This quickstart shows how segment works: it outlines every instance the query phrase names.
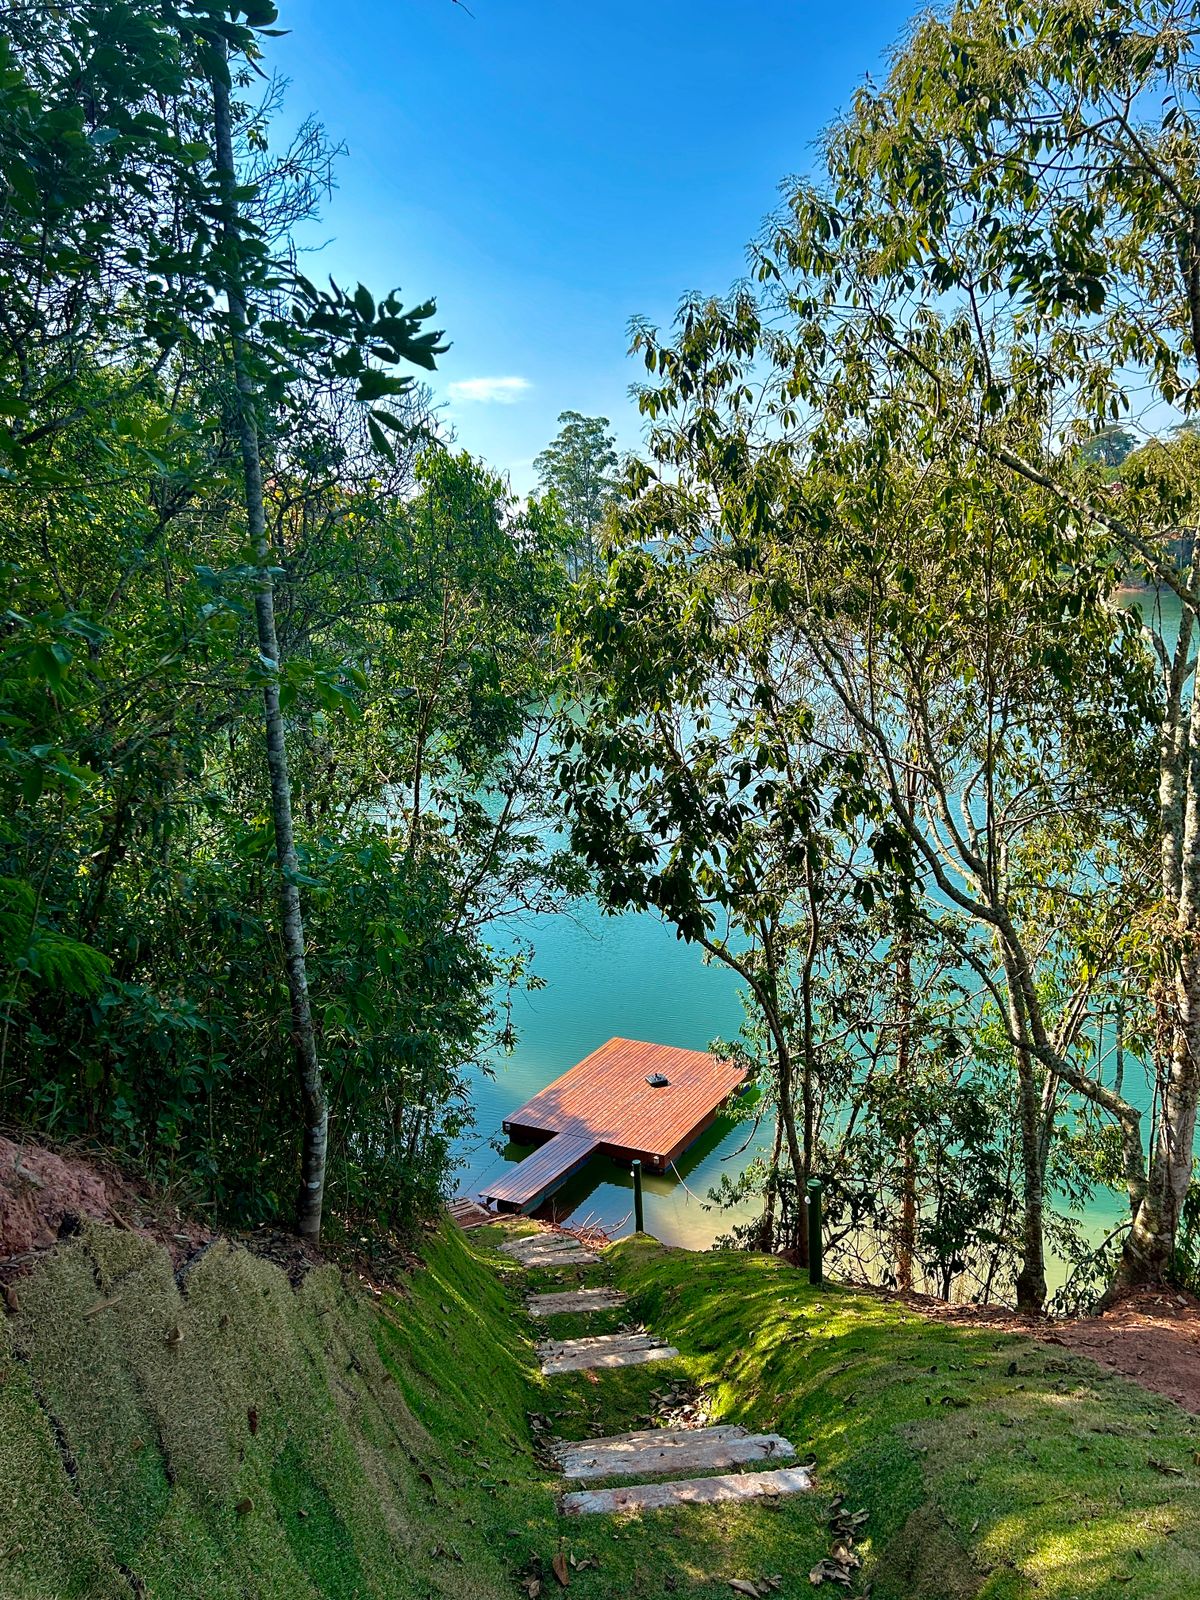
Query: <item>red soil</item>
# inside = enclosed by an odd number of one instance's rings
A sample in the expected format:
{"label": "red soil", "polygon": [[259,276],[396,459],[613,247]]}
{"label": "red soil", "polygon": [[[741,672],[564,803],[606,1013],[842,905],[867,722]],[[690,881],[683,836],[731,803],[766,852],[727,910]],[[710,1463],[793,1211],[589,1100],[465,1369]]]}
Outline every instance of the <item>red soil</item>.
{"label": "red soil", "polygon": [[177,1263],[211,1237],[211,1230],[183,1216],[179,1210],[99,1160],[0,1135],[0,1281],[9,1281],[28,1269],[61,1238],[76,1232],[85,1219],[103,1221],[149,1237],[165,1245]]}
{"label": "red soil", "polygon": [[947,1320],[1019,1333],[1089,1358],[1200,1415],[1200,1303],[1194,1297],[1166,1288],[1133,1292],[1103,1314],[1055,1321],[1022,1316],[996,1307],[956,1307],[914,1296],[904,1298],[923,1313]]}

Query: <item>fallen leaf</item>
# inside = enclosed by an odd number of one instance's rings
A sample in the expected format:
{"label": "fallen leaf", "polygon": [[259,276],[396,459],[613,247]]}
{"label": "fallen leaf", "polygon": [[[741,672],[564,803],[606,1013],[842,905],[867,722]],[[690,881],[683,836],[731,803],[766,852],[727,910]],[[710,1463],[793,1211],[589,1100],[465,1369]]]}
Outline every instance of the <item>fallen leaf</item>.
{"label": "fallen leaf", "polygon": [[551,1566],[554,1576],[562,1587],[569,1586],[569,1572],[566,1558],[560,1550],[552,1559]]}
{"label": "fallen leaf", "polygon": [[256,1435],[258,1430],[259,1418],[256,1407],[252,1405],[248,1408],[247,1417],[249,1430],[252,1436]]}
{"label": "fallen leaf", "polygon": [[239,1500],[236,1504],[234,1509],[239,1516],[245,1516],[253,1509],[254,1503],[251,1497],[247,1496]]}
{"label": "fallen leaf", "polygon": [[535,1576],[525,1580],[524,1587],[529,1600],[537,1600],[541,1594],[542,1588],[541,1580]]}
{"label": "fallen leaf", "polygon": [[729,1587],[737,1593],[753,1597],[753,1600],[761,1600],[761,1592],[754,1582],[738,1578],[729,1581]]}

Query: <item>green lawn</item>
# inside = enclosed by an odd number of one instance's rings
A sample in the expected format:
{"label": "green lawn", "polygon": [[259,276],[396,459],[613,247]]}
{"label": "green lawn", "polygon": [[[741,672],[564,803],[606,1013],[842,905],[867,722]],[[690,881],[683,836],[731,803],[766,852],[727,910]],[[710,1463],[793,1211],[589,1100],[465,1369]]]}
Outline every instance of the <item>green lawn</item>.
{"label": "green lawn", "polygon": [[[618,1316],[531,1326],[520,1304],[525,1289],[558,1286],[555,1273],[526,1274],[494,1249],[498,1230],[430,1235],[424,1268],[381,1298],[327,1267],[293,1291],[278,1268],[221,1244],[198,1263],[181,1295],[164,1252],[128,1235],[93,1227],[20,1285],[20,1311],[0,1322],[0,1594],[7,1600],[127,1600],[131,1595],[186,1600],[519,1600],[541,1581],[544,1600],[560,1591],[550,1564],[560,1552],[578,1600],[730,1599],[730,1582],[779,1576],[781,1596],[812,1595],[808,1570],[831,1546],[824,1510],[835,1493],[869,1512],[860,1546],[877,1597],[1200,1596],[1198,1429],[1180,1410],[1094,1368],[1017,1339],[925,1322],[871,1296],[807,1287],[802,1275],[772,1259],[726,1254],[687,1255],[631,1240],[564,1282],[613,1280],[634,1297],[633,1312],[680,1347],[681,1361],[546,1380],[537,1372],[536,1338],[613,1327]],[[816,1458],[818,1493],[769,1503],[654,1513],[639,1519],[559,1519],[560,1480],[539,1460],[536,1438],[620,1432],[656,1415],[683,1383],[703,1386],[716,1419],[779,1429]]]}
{"label": "green lawn", "polygon": [[[803,1275],[773,1257],[669,1252],[648,1241],[628,1241],[610,1252],[614,1280],[634,1297],[639,1315],[681,1347],[689,1374],[712,1390],[716,1418],[778,1428],[803,1452],[815,1453],[820,1487],[870,1511],[864,1544],[876,1597],[958,1596],[1126,1597],[1200,1596],[1200,1426],[1178,1407],[1096,1367],[1025,1339],[929,1321],[873,1296],[827,1286],[810,1291]],[[802,1516],[796,1517],[798,1566],[806,1531]]]}

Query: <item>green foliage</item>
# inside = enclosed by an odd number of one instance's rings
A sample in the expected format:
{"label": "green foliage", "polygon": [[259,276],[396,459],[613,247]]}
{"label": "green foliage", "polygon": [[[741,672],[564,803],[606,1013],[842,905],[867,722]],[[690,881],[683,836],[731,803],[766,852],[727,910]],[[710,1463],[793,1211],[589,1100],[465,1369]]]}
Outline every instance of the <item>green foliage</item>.
{"label": "green foliage", "polygon": [[[0,262],[0,610],[0,957],[0,1115],[102,1140],[248,1223],[288,1212],[295,1185],[297,1108],[273,884],[273,835],[261,740],[261,685],[277,675],[285,714],[312,996],[331,1101],[330,1206],[350,1225],[366,1214],[410,1226],[447,1186],[452,1141],[467,1119],[463,1075],[507,1030],[503,989],[522,969],[491,952],[487,929],[500,913],[552,904],[579,876],[545,844],[544,708],[554,693],[553,620],[564,586],[558,525],[544,510],[518,508],[492,473],[437,444],[411,367],[428,370],[442,348],[431,305],[314,283],[294,270],[293,228],[313,212],[329,173],[329,145],[313,124],[279,147],[276,94],[250,104],[272,9],[88,0],[35,18],[20,9],[0,21],[0,187],[7,196]],[[254,619],[264,572],[247,534],[238,421],[243,404],[226,362],[229,282],[240,286],[253,328],[247,365],[263,459],[280,662],[258,653]],[[238,184],[213,170],[213,79],[231,83]],[[234,202],[242,219],[235,258],[223,222]]]}
{"label": "green foliage", "polygon": [[[915,1595],[993,1600],[1133,1593],[1149,1600],[1193,1586],[1200,1525],[1200,1486],[1193,1457],[1194,1421],[1178,1407],[1059,1349],[986,1329],[922,1318],[891,1300],[827,1284],[815,1291],[783,1260],[731,1252],[695,1256],[631,1239],[614,1251],[613,1274],[643,1319],[680,1348],[688,1373],[712,1393],[714,1421],[775,1427],[814,1453],[819,1486],[870,1512],[861,1549],[868,1559],[863,1575],[879,1600],[908,1600]],[[1176,1471],[1171,1491],[1150,1458]],[[798,1532],[808,1550],[815,1530]]]}
{"label": "green foliage", "polygon": [[609,432],[609,419],[602,417],[587,417],[573,410],[559,414],[560,432],[534,463],[543,492],[555,502],[569,531],[567,562],[573,578],[596,569],[600,561],[597,535],[617,497],[615,437]]}

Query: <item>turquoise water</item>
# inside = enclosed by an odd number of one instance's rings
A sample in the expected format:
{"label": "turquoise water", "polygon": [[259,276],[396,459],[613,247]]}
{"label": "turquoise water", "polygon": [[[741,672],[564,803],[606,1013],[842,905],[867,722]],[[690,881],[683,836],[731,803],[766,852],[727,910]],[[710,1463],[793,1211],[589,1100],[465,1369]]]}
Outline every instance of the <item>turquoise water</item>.
{"label": "turquoise water", "polygon": [[[735,1038],[743,1018],[735,975],[722,966],[705,964],[701,950],[677,940],[673,931],[650,914],[604,915],[593,901],[584,901],[569,914],[539,917],[524,929],[535,945],[534,967],[546,987],[515,996],[513,1020],[520,1040],[512,1055],[494,1060],[494,1079],[478,1073],[471,1086],[478,1126],[463,1152],[466,1163],[456,1176],[457,1192],[475,1195],[486,1178],[502,1170],[504,1159],[489,1141],[505,1141],[499,1127],[504,1117],[610,1037],[620,1036],[703,1050],[714,1040]],[[646,1229],[668,1243],[704,1248],[734,1220],[753,1214],[753,1205],[734,1213],[706,1209],[707,1194],[726,1172],[735,1177],[756,1149],[769,1144],[770,1129],[764,1126],[753,1136],[753,1122],[719,1119],[678,1163],[680,1177],[647,1175],[644,1181]],[[598,1156],[552,1198],[558,1215],[594,1220],[613,1233],[632,1231],[630,1171]],[[526,1152],[525,1148],[507,1147],[510,1158]]]}
{"label": "turquoise water", "polygon": [[[460,1153],[463,1163],[455,1179],[456,1193],[473,1195],[508,1162],[528,1154],[528,1147],[511,1145],[501,1131],[503,1118],[605,1041],[616,1035],[697,1049],[736,1036],[743,1017],[736,976],[720,965],[705,963],[701,950],[677,940],[673,931],[649,914],[604,915],[593,901],[584,901],[567,914],[539,916],[519,930],[535,944],[534,968],[546,987],[515,996],[512,1016],[519,1040],[513,1054],[493,1059],[493,1078],[478,1072],[470,1085],[477,1126]],[[714,1209],[707,1196],[725,1173],[734,1179],[752,1157],[769,1147],[771,1128],[722,1117],[677,1164],[679,1175],[644,1176],[646,1229],[667,1243],[705,1249],[735,1221],[748,1220],[758,1208],[752,1202],[731,1210]],[[576,1223],[593,1220],[615,1236],[632,1231],[632,1191],[629,1170],[599,1155],[552,1197],[553,1214]],[[1095,1194],[1084,1213],[1088,1233],[1099,1239],[1127,1214],[1123,1196],[1105,1190]],[[1151,1096],[1143,1067],[1130,1060],[1124,1092],[1146,1110]]]}
{"label": "turquoise water", "polygon": [[[584,901],[570,913],[540,916],[514,932],[534,942],[534,968],[546,987],[514,997],[513,1019],[519,1041],[513,1054],[493,1061],[494,1078],[478,1073],[469,1085],[478,1125],[460,1153],[464,1163],[455,1177],[458,1194],[477,1194],[486,1179],[528,1151],[507,1144],[500,1130],[503,1118],[609,1038],[616,1035],[703,1050],[714,1040],[735,1038],[742,1020],[736,977],[726,968],[705,963],[701,950],[678,941],[673,931],[652,915],[628,913],[607,918],[593,901]],[[645,1177],[646,1228],[666,1242],[700,1249],[756,1210],[752,1203],[732,1212],[713,1209],[706,1198],[725,1173],[734,1179],[753,1155],[768,1146],[770,1128],[720,1119],[678,1163],[679,1175]],[[599,1156],[552,1198],[556,1214],[599,1223],[614,1235],[632,1230],[630,1172]],[[1098,1240],[1126,1215],[1124,1196],[1104,1190],[1093,1196],[1084,1215],[1087,1232]],[[1178,602],[1172,597],[1137,593],[1124,599],[1156,614],[1156,625],[1171,645],[1178,625]],[[1130,1060],[1124,1092],[1146,1112],[1152,1096],[1144,1069]]]}

